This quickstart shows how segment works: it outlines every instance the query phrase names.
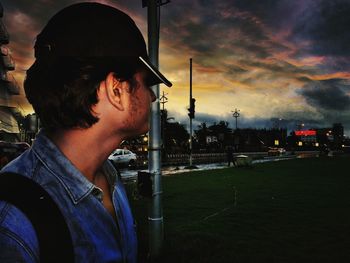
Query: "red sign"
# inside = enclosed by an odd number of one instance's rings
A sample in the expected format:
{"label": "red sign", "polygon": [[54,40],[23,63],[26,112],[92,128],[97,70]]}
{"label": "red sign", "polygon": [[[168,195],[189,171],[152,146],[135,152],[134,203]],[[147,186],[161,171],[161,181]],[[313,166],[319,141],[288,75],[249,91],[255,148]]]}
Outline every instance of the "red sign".
{"label": "red sign", "polygon": [[316,131],[314,130],[298,130],[300,131],[295,131],[295,135],[300,136],[314,136],[316,135]]}

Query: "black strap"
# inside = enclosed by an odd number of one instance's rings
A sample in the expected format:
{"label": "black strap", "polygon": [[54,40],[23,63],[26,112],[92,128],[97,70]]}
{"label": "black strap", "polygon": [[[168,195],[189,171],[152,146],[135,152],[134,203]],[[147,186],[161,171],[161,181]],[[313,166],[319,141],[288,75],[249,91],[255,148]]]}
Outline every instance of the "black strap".
{"label": "black strap", "polygon": [[36,232],[39,244],[40,254],[40,263],[52,262],[56,263],[57,262],[74,262],[74,251],[71,236],[68,227],[62,214],[57,205],[43,188],[38,184],[32,180],[24,176],[14,173],[2,173],[0,176],[0,199],[12,204],[22,211],[28,218],[31,222]]}

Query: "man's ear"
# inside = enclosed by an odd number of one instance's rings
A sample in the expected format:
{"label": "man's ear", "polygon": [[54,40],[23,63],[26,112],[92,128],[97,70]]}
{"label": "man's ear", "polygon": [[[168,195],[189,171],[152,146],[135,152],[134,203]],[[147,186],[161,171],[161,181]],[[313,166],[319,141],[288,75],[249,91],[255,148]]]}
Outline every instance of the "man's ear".
{"label": "man's ear", "polygon": [[107,76],[105,81],[106,85],[105,84],[107,98],[112,105],[121,111],[124,111],[125,107],[125,95],[128,83],[126,82],[128,81],[121,81],[116,78],[113,72],[110,72]]}

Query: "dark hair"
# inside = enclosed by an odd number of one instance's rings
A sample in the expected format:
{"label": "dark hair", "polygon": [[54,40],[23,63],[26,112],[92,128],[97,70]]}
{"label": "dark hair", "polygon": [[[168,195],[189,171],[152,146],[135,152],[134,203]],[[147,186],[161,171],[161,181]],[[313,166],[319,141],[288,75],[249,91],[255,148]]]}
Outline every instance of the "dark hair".
{"label": "dark hair", "polygon": [[92,111],[92,106],[98,103],[97,93],[100,82],[105,79],[110,72],[114,72],[116,78],[123,81],[131,81],[134,75],[138,70],[134,63],[123,59],[111,58],[94,58],[56,57],[47,56],[36,60],[34,64],[29,68],[24,84],[25,92],[28,100],[32,105],[39,118],[43,127],[51,132],[57,129],[80,128],[86,128],[90,127],[100,119]]}

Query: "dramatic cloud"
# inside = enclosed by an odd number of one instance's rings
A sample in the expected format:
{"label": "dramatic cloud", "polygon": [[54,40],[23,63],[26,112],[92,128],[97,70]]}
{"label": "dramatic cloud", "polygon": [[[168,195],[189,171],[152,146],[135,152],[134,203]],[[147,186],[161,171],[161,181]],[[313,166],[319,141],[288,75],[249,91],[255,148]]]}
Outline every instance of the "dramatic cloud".
{"label": "dramatic cloud", "polygon": [[[316,126],[329,125],[333,122],[342,122],[346,130],[350,130],[349,86],[350,74],[350,36],[348,28],[350,24],[350,0],[293,0],[237,0],[233,1],[221,0],[175,0],[160,8],[160,68],[174,84],[172,89],[163,89],[167,94],[169,101],[166,106],[176,119],[186,123],[187,117],[189,86],[189,58],[193,57],[193,93],[197,100],[195,125],[205,122],[211,123],[223,120],[234,123],[230,112],[235,108],[240,108],[242,116],[239,121],[243,127],[272,127],[274,122],[270,118],[283,119],[288,129],[294,127],[301,122]],[[35,37],[51,16],[64,7],[80,1],[76,0],[40,0],[32,2],[24,0],[2,0],[5,11],[4,21],[8,28],[11,38],[10,46],[17,64],[15,77],[22,82],[25,70],[33,61],[33,45]],[[133,17],[147,40],[147,10],[141,6],[141,1],[113,0],[99,0],[99,2],[118,7]],[[26,109],[27,105],[22,98],[19,103]]]}
{"label": "dramatic cloud", "polygon": [[310,51],[316,54],[341,56],[350,56],[350,35],[348,31],[350,23],[350,2],[347,0],[335,0],[331,1],[325,0],[320,0],[316,1],[310,1],[309,8],[305,10],[303,14],[298,21],[294,30],[295,37],[302,39],[311,41],[311,45],[308,47]]}
{"label": "dramatic cloud", "polygon": [[345,84],[343,80],[333,79],[332,80],[316,81],[306,84],[300,92],[305,98],[308,103],[313,106],[321,110],[342,111],[350,109],[350,97],[349,93],[350,89],[350,83],[346,83]]}

